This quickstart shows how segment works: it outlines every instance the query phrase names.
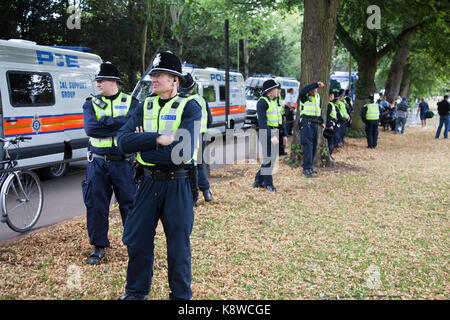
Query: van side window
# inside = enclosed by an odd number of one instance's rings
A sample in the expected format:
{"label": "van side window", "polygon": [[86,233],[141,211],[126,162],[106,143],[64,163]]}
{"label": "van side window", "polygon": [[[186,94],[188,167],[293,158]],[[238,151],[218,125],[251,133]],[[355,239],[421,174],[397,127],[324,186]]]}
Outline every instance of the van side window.
{"label": "van side window", "polygon": [[214,86],[204,86],[203,89],[203,96],[206,100],[208,102],[212,102],[216,101],[216,98]]}
{"label": "van side window", "polygon": [[55,105],[55,98],[52,78],[49,73],[14,71],[8,71],[7,74],[11,105],[14,107],[48,106]]}
{"label": "van side window", "polygon": [[219,97],[220,96],[219,100],[221,101],[225,101],[226,97],[225,90],[225,86],[221,86],[223,85],[219,86],[219,95],[220,93]]}

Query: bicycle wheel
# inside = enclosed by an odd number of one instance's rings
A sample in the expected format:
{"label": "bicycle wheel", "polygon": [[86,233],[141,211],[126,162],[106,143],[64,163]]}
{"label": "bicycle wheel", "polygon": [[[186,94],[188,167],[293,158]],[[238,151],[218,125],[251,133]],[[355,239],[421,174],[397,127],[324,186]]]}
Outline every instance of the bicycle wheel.
{"label": "bicycle wheel", "polygon": [[43,192],[41,183],[37,175],[33,171],[23,170],[25,171],[15,172],[9,175],[2,187],[1,192],[1,201],[4,216],[9,227],[16,232],[25,232],[31,229],[38,220],[41,214],[43,205]]}

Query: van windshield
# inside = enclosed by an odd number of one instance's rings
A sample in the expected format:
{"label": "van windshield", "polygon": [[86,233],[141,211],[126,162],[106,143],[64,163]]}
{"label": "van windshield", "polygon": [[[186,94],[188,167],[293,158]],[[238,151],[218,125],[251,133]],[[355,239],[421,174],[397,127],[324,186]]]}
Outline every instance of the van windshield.
{"label": "van windshield", "polygon": [[249,100],[258,100],[261,95],[262,95],[261,92],[262,91],[261,88],[246,87],[246,99]]}
{"label": "van windshield", "polygon": [[149,96],[151,93],[151,85],[152,85],[151,81],[141,81],[133,94],[135,98],[136,98],[140,101],[144,101],[148,95]]}

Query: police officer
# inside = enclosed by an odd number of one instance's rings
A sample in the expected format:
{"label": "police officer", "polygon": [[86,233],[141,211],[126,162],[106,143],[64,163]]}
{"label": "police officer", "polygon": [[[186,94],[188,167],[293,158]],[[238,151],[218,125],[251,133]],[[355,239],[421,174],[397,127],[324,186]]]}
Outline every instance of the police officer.
{"label": "police officer", "polygon": [[257,116],[259,128],[259,135],[263,148],[264,159],[259,171],[257,172],[253,186],[263,188],[271,192],[275,192],[277,191],[273,184],[273,180],[272,173],[275,159],[279,151],[278,147],[275,146],[279,144],[279,134],[278,130],[282,125],[282,117],[278,103],[277,98],[279,92],[280,84],[270,78],[263,83],[262,94],[257,103]]}
{"label": "police officer", "polygon": [[351,96],[350,95],[350,90],[348,89],[345,90],[345,95],[344,97],[347,104],[347,111],[351,118],[353,111],[353,101]]}
{"label": "police officer", "polygon": [[87,98],[83,106],[84,118],[84,128],[89,139],[88,150],[88,162],[86,178],[82,183],[83,198],[87,212],[87,229],[90,240],[90,244],[94,247],[88,258],[88,264],[99,264],[105,253],[104,248],[109,247],[108,230],[109,208],[113,190],[118,203],[123,224],[132,207],[136,188],[133,182],[133,171],[128,158],[117,146],[117,131],[127,120],[129,116],[139,103],[129,95],[119,90],[120,79],[118,70],[111,62],[101,63],[99,74],[95,78],[100,95]]}
{"label": "police officer", "polygon": [[[193,209],[196,186],[196,174],[194,163],[195,151],[200,132],[200,123],[202,116],[202,110],[197,101],[178,94],[179,82],[183,78],[180,60],[172,53],[168,51],[156,54],[149,73],[152,81],[152,91],[157,96],[149,96],[118,133],[118,145],[125,152],[138,152],[137,159],[139,165],[136,169],[138,184],[138,188],[133,209],[125,222],[123,241],[127,247],[129,259],[125,292],[119,300],[145,299],[150,290],[153,272],[154,248],[154,240],[157,223],[161,219],[166,238],[167,247],[168,279],[171,299],[191,299],[191,262],[190,235],[193,227],[194,213]],[[180,135],[176,141],[162,147],[160,142],[166,142],[173,134]]]}
{"label": "police officer", "polygon": [[286,116],[285,109],[282,104],[280,95],[281,91],[281,86],[277,88],[277,95],[276,99],[280,115],[281,115],[282,121],[282,122],[278,129],[279,129],[279,136],[278,138],[280,143],[279,144],[279,155],[287,155],[287,152],[285,151],[285,147],[287,143],[287,139],[286,120]]}
{"label": "police officer", "polygon": [[337,110],[336,101],[337,103],[338,97],[334,97],[334,93],[331,89],[329,92],[329,102],[327,108],[327,114],[326,127],[327,131],[324,131],[324,137],[326,132],[328,133],[326,137],[328,141],[329,153],[332,160],[335,160],[332,156],[333,151],[335,146],[336,138],[336,133],[338,128],[339,122],[341,119],[340,113]]}
{"label": "police officer", "polygon": [[345,137],[346,130],[349,125],[350,121],[350,116],[347,110],[347,105],[345,99],[343,95],[343,91],[340,91],[338,96],[337,107],[342,119],[340,123],[340,127],[338,139],[338,146],[343,146]]}
{"label": "police officer", "polygon": [[301,108],[300,115],[300,137],[303,153],[303,161],[302,165],[303,169],[303,173],[307,178],[312,178],[314,174],[318,173],[312,166],[317,147],[318,131],[318,126],[325,127],[323,119],[321,115],[320,101],[320,97],[317,91],[317,87],[322,87],[325,85],[321,82],[317,82],[309,85],[301,89],[299,94],[300,98],[300,104]]}
{"label": "police officer", "polygon": [[367,148],[375,149],[377,145],[378,133],[378,127],[381,110],[378,104],[374,102],[374,96],[370,95],[368,98],[368,103],[364,105],[361,114],[362,119],[366,126],[365,130],[366,132],[366,136],[368,145]]}
{"label": "police officer", "polygon": [[206,146],[206,142],[203,138],[207,130],[210,126],[212,122],[212,116],[211,111],[207,102],[203,97],[198,94],[193,94],[196,83],[193,78],[191,74],[187,73],[184,77],[184,81],[183,85],[180,89],[181,92],[189,96],[190,99],[195,99],[202,108],[202,115],[200,131],[201,148],[198,154],[197,162],[198,184],[199,190],[202,191],[205,201],[208,202],[213,200],[212,194],[210,190],[210,185],[206,175],[204,159],[202,153]]}

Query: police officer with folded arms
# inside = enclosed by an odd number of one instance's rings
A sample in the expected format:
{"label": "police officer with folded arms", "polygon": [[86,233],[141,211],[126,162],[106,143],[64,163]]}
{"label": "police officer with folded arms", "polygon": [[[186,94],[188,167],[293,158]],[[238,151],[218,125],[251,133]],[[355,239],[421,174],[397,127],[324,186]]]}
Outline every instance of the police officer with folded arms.
{"label": "police officer with folded arms", "polygon": [[313,169],[313,160],[317,148],[318,130],[318,126],[325,127],[323,119],[321,115],[320,101],[320,97],[317,91],[317,87],[322,87],[325,85],[321,82],[313,83],[301,89],[299,93],[301,110],[300,113],[300,137],[303,154],[303,159],[302,166],[304,175],[309,178],[313,178],[313,174],[319,173]]}
{"label": "police officer with folded arms", "polygon": [[[202,115],[200,131],[200,138],[199,147],[201,143],[201,148],[198,153],[197,164],[196,162],[198,177],[198,185],[199,189],[203,194],[205,201],[209,202],[213,200],[212,194],[210,190],[210,185],[206,174],[204,158],[202,153],[205,149],[206,145],[204,138],[205,133],[212,123],[212,116],[211,111],[207,102],[204,98],[197,93],[194,94],[194,90],[196,83],[190,73],[187,73],[184,77],[184,82],[182,87],[180,87],[180,91],[190,97],[188,99],[195,99],[202,108]],[[195,202],[195,206],[197,205]]]}
{"label": "police officer with folded arms", "polygon": [[[134,300],[145,299],[150,291],[153,272],[154,250],[154,239],[158,221],[161,220],[165,232],[167,247],[168,279],[170,290],[170,299],[191,299],[191,260],[190,235],[193,227],[194,215],[193,207],[196,190],[196,173],[194,161],[202,114],[201,108],[195,99],[189,99],[178,94],[178,88],[183,77],[180,60],[171,51],[157,53],[150,70],[153,95],[146,98],[141,108],[138,108],[125,125],[118,132],[118,142],[120,149],[126,152],[136,152],[139,165],[136,169],[136,176],[138,187],[134,206],[126,221],[124,229],[123,242],[127,247],[129,257],[125,293],[119,300]],[[171,143],[166,146],[162,146],[167,140]],[[175,141],[169,139],[175,135]]]}
{"label": "police officer with folded arms", "polygon": [[117,132],[125,123],[133,111],[139,104],[138,100],[119,90],[120,79],[118,70],[111,62],[101,63],[99,74],[95,78],[100,95],[87,98],[83,106],[84,120],[84,128],[89,139],[88,150],[88,162],[86,178],[82,183],[83,199],[86,206],[87,216],[87,229],[90,240],[90,244],[94,247],[88,258],[88,264],[99,264],[105,253],[105,248],[111,246],[108,239],[109,215],[109,208],[113,190],[118,203],[123,224],[133,205],[136,187],[133,181],[133,170],[127,155],[120,150],[117,145]]}

